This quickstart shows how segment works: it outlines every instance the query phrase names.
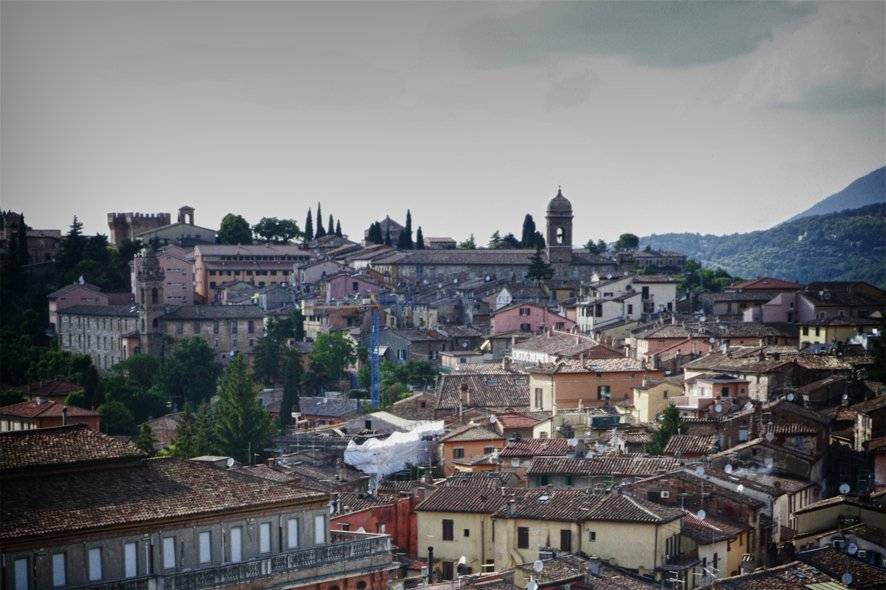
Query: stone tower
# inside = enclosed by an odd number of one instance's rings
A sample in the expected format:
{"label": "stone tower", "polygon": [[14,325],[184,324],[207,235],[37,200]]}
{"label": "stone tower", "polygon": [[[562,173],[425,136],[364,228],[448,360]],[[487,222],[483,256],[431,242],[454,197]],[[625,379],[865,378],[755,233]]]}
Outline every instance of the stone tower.
{"label": "stone tower", "polygon": [[549,202],[546,213],[547,229],[546,236],[548,263],[570,263],[572,258],[572,231],[573,213],[570,201],[564,197],[559,187],[556,196]]}
{"label": "stone tower", "polygon": [[142,255],[141,264],[137,265],[136,279],[137,283],[136,296],[136,301],[138,305],[140,352],[156,357],[162,357],[164,353],[164,345],[162,327],[160,319],[164,312],[164,286],[165,274],[159,262],[156,251],[148,245]]}

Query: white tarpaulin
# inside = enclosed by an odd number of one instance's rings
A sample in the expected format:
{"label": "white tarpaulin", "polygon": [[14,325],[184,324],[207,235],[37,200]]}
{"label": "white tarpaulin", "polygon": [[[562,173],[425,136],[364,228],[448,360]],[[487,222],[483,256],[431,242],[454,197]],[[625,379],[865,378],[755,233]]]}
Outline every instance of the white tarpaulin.
{"label": "white tarpaulin", "polygon": [[348,445],[344,453],[344,462],[367,474],[383,477],[405,469],[409,464],[418,465],[430,461],[429,453],[435,444],[431,441],[425,441],[421,438],[444,434],[444,421],[421,422],[413,429],[407,432],[395,432],[383,440],[375,438],[370,439],[359,445],[352,440]]}

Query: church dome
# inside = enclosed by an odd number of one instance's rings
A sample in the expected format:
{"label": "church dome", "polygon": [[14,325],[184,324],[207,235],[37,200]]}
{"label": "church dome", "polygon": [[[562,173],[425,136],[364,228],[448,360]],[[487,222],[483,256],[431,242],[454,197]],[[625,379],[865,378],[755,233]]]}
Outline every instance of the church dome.
{"label": "church dome", "polygon": [[562,191],[559,187],[558,189],[558,193],[549,203],[547,209],[548,214],[572,214],[572,209],[571,202],[563,196]]}

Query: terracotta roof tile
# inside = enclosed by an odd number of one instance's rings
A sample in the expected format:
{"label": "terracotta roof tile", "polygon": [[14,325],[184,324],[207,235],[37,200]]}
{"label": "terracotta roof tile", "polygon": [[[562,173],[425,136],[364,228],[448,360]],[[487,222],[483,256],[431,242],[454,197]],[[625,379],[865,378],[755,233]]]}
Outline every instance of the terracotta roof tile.
{"label": "terracotta roof tile", "polygon": [[634,456],[617,455],[613,454],[581,459],[570,457],[535,457],[528,471],[528,475],[577,475],[582,476],[605,475],[644,477],[676,469],[679,465],[678,461],[672,457]]}
{"label": "terracotta roof tile", "polygon": [[664,454],[673,456],[690,454],[695,455],[705,455],[713,452],[716,448],[716,437],[713,435],[708,436],[702,435],[674,434],[669,440],[664,450]]}
{"label": "terracotta roof tile", "polygon": [[438,400],[437,409],[457,409],[460,401],[464,407],[507,408],[523,408],[529,406],[529,377],[524,374],[505,373],[501,374],[451,374],[441,375],[437,388]]}
{"label": "terracotta roof tile", "polygon": [[147,455],[131,444],[92,430],[83,424],[69,426],[0,433],[0,473],[52,466],[60,466],[90,462],[114,461],[140,459]]}
{"label": "terracotta roof tile", "polygon": [[560,438],[554,438],[552,439],[522,439],[509,443],[498,455],[503,458],[520,457],[553,456],[563,456],[569,454],[572,450],[568,443],[568,439]]}

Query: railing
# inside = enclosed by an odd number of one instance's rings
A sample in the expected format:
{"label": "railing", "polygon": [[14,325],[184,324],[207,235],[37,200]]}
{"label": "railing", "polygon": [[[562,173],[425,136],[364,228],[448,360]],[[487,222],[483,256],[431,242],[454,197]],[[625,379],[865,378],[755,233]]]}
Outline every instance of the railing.
{"label": "railing", "polygon": [[303,571],[306,578],[311,576],[310,569],[337,564],[346,570],[359,568],[355,561],[391,553],[390,536],[353,533],[331,532],[331,543],[247,561],[170,574],[157,574],[145,577],[107,582],[78,587],[83,590],[196,590],[236,585],[289,572]]}

